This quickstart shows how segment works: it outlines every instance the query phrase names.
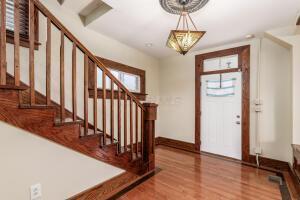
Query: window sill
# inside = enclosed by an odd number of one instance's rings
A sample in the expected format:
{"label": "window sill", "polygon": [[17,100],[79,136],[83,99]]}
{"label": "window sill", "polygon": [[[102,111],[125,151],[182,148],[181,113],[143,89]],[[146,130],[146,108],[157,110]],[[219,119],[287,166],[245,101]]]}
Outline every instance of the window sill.
{"label": "window sill", "polygon": [[[29,48],[30,46],[29,39],[25,38],[21,36],[20,37],[20,46],[22,47]],[[8,32],[7,35],[7,43],[14,44],[14,38],[13,34],[12,34]],[[40,45],[42,44],[36,41],[35,42],[35,50],[38,50]]]}
{"label": "window sill", "polygon": [[[145,101],[146,99],[147,94],[139,93],[132,92],[132,93],[137,99],[141,101]],[[103,97],[103,90],[98,88],[98,90],[97,94],[99,99],[102,99]],[[111,90],[107,89],[106,92],[106,99],[111,99]],[[89,89],[89,96],[90,98],[94,98],[94,91],[93,89]],[[117,99],[118,97],[118,91],[114,91],[114,99]],[[123,101],[124,97],[124,92],[121,92],[121,98]]]}

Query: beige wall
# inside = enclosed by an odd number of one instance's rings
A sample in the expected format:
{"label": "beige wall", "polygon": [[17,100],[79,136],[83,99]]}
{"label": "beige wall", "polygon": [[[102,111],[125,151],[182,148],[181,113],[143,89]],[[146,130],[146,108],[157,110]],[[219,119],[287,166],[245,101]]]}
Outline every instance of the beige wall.
{"label": "beige wall", "polygon": [[42,199],[47,200],[63,200],[109,179],[123,172],[123,170],[117,168],[83,155],[27,132],[11,126],[0,121],[1,138],[0,143],[0,156],[1,160],[0,171],[0,189],[1,199],[14,200],[25,200],[30,199],[30,186],[40,182],[42,186]]}
{"label": "beige wall", "polygon": [[262,40],[261,61],[262,61],[261,70],[261,98],[263,101],[263,111],[260,115],[259,130],[259,136],[256,138],[256,115],[254,111],[254,101],[256,98],[257,69],[259,56],[259,39],[232,44],[191,53],[185,56],[177,56],[164,59],[161,60],[160,77],[160,103],[159,118],[160,122],[159,131],[160,136],[194,143],[195,121],[195,84],[195,55],[218,50],[251,44],[251,70],[250,74],[251,78],[251,86],[250,90],[251,102],[250,125],[250,139],[251,153],[254,153],[254,147],[261,145],[264,156],[280,160],[291,161],[291,150],[290,145],[292,140],[291,127],[291,122],[292,118],[291,113],[291,62],[291,54],[290,50],[276,44],[267,39]]}

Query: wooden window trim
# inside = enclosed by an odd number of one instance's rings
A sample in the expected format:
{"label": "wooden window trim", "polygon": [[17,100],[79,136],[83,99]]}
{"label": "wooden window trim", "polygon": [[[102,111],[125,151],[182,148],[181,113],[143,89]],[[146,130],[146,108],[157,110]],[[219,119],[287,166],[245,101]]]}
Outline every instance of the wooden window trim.
{"label": "wooden window trim", "polygon": [[[38,9],[35,8],[34,14],[35,22],[35,26],[34,24],[35,30],[35,50],[39,50],[38,49],[41,44],[39,41],[39,14]],[[29,37],[29,35],[24,35],[20,34],[20,46],[22,47],[29,48],[30,44]],[[7,43],[12,44],[14,44],[14,31],[8,30],[6,32],[7,39]]]}
{"label": "wooden window trim", "polygon": [[[112,69],[131,74],[136,75],[140,77],[140,93],[132,92],[136,97],[138,99],[142,101],[145,101],[147,96],[145,83],[146,81],[145,70],[143,70],[136,68],[120,63],[111,60],[96,56],[106,67]],[[94,82],[93,77],[94,69],[94,65],[91,61],[90,63],[89,72],[89,82],[89,86],[90,90],[89,95],[92,98],[94,96],[93,89]],[[111,94],[111,90],[110,89],[108,90],[107,88],[106,93],[106,99],[110,99]],[[102,98],[103,90],[98,88],[98,98]],[[115,98],[117,98],[118,92],[114,91]],[[121,98],[124,99],[124,95],[122,93]]]}
{"label": "wooden window trim", "polygon": [[[214,52],[198,55],[196,55],[195,60],[195,151],[200,151],[201,139],[201,76],[204,75],[220,73],[229,73],[235,71],[242,71],[242,132],[242,150],[241,148],[242,156],[242,161],[249,162],[250,160],[250,45],[246,45],[248,46],[243,46]],[[239,68],[235,69],[221,70],[216,71],[204,72],[203,65],[204,60],[219,57],[228,56],[228,55],[238,54],[239,58]]]}

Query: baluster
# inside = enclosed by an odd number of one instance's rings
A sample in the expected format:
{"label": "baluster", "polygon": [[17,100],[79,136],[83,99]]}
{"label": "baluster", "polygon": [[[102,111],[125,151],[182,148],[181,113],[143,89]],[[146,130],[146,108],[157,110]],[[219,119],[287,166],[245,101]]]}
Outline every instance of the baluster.
{"label": "baluster", "polygon": [[20,19],[19,0],[14,0],[14,70],[15,86],[20,86],[20,49],[19,47],[20,43]]}
{"label": "baluster", "polygon": [[31,105],[35,104],[35,86],[34,67],[34,57],[35,39],[35,27],[34,4],[33,0],[29,0],[29,44],[30,42],[29,49],[29,69],[30,91],[30,103]]}
{"label": "baluster", "polygon": [[76,50],[77,46],[76,46],[75,42],[73,42],[72,57],[72,97],[73,115],[73,121],[76,121],[77,119],[77,73],[76,58],[77,60]]}
{"label": "baluster", "polygon": [[132,107],[133,102],[131,96],[130,98],[130,144],[131,150],[130,148],[131,152],[131,156],[133,160],[134,147],[133,149],[133,111],[132,109],[133,105]]}
{"label": "baluster", "polygon": [[127,101],[128,103],[127,99],[127,95],[125,91],[124,92],[124,152],[127,152]]}
{"label": "baluster", "polygon": [[0,64],[0,83],[1,85],[5,85],[6,83],[6,74],[7,70],[6,61],[6,0],[1,0],[1,30],[0,41],[1,45]]}
{"label": "baluster", "polygon": [[60,57],[60,105],[61,103],[60,108],[61,121],[62,123],[65,119],[65,85],[64,68],[64,34],[62,30],[61,33],[61,40]]}
{"label": "baluster", "polygon": [[103,144],[105,147],[106,143],[106,75],[104,71],[102,71],[102,85],[103,95],[102,108],[103,114],[102,112],[103,118],[102,118],[103,120]]}
{"label": "baluster", "polygon": [[136,155],[138,158],[138,151],[139,153],[138,148],[138,120],[139,122],[138,117],[138,104],[136,103],[135,113],[136,123],[135,121],[136,128],[135,126],[136,134],[135,138],[136,140]]}
{"label": "baluster", "polygon": [[47,18],[47,34],[46,51],[46,104],[49,105],[51,104],[51,22],[50,18]]}
{"label": "baluster", "polygon": [[110,117],[111,121],[110,119],[111,123],[111,143],[115,142],[114,141],[114,82],[111,78],[111,104],[110,102],[111,108],[111,116],[110,114],[111,118]]}
{"label": "baluster", "polygon": [[98,127],[97,124],[97,109],[98,111],[97,106],[98,97],[97,84],[97,68],[98,68],[96,64],[94,62],[94,99],[93,97],[94,105],[94,134],[98,133],[97,132]]}
{"label": "baluster", "polygon": [[144,159],[144,112],[142,108],[141,109],[141,150],[142,154],[141,152],[142,156],[142,159]]}
{"label": "baluster", "polygon": [[89,62],[89,58],[85,53],[84,62],[84,136],[86,136],[88,132],[88,93],[89,95],[88,86],[88,74]]}
{"label": "baluster", "polygon": [[118,111],[118,153],[121,153],[121,144],[122,146],[121,139],[121,90],[119,86],[118,87],[118,103],[117,107]]}

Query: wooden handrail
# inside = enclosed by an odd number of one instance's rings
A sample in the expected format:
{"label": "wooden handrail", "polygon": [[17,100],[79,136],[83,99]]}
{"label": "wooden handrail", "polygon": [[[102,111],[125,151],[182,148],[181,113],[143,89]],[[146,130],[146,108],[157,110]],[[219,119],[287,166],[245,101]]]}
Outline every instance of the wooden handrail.
{"label": "wooden handrail", "polygon": [[143,111],[144,109],[143,105],[140,102],[117,78],[116,79],[113,75],[106,67],[103,63],[96,58],[82,43],[67,29],[53,14],[38,0],[31,0],[43,15],[50,19],[53,24],[61,31],[62,31],[69,40],[75,43],[78,48],[85,54],[89,57],[89,59],[95,63],[110,79],[128,95],[134,102],[138,104],[139,108],[140,107]]}

